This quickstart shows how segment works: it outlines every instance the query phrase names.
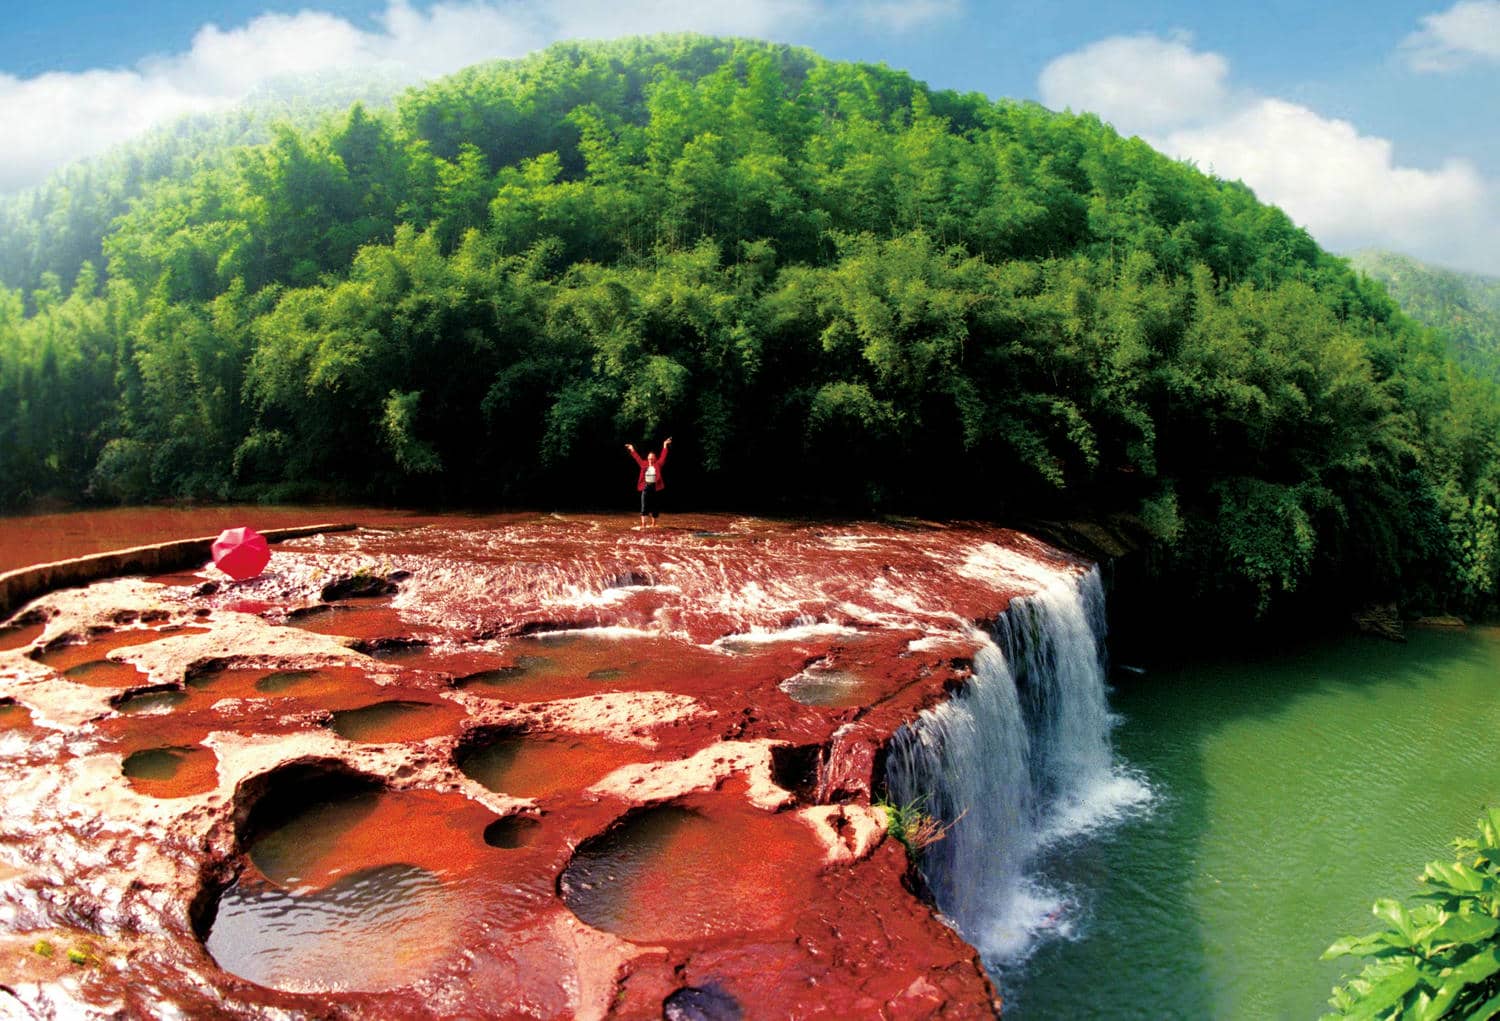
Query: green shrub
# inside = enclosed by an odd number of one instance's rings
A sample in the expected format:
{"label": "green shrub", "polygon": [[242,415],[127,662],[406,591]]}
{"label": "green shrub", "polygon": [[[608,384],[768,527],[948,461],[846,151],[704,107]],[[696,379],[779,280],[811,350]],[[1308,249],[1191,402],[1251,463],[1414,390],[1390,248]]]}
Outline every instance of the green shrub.
{"label": "green shrub", "polygon": [[957,821],[945,824],[925,811],[926,797],[922,796],[902,805],[884,800],[877,801],[874,806],[885,811],[887,818],[887,830],[891,837],[903,844],[913,862],[918,861],[927,847],[945,838],[948,832]]}
{"label": "green shrub", "polygon": [[1500,1012],[1500,807],[1491,807],[1478,822],[1478,839],[1462,838],[1455,841],[1456,861],[1429,863],[1419,880],[1428,890],[1417,897],[1422,903],[1408,909],[1392,899],[1380,899],[1374,906],[1374,914],[1386,922],[1388,927],[1366,936],[1341,938],[1325,952],[1324,959],[1343,956],[1375,958],[1358,976],[1335,988],[1330,1002],[1336,1010],[1326,1018],[1412,1019],[1489,1018]]}

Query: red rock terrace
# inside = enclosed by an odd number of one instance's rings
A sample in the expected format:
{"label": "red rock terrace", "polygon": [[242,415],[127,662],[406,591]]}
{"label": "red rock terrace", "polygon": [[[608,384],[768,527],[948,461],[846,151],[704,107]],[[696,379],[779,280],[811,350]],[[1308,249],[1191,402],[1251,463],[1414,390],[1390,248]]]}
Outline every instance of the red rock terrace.
{"label": "red rock terrace", "polygon": [[625,517],[414,518],[408,526],[303,537],[276,546],[265,574],[237,584],[214,571],[106,580],[36,599],[0,630],[0,1011],[47,1017],[989,1017],[999,1005],[975,951],[936,916],[878,806],[885,753],[894,732],[968,683],[982,628],[1049,574],[1084,572],[1086,566],[1018,533],[974,527],[782,524],[732,517],[683,517],[655,533],[634,532]]}

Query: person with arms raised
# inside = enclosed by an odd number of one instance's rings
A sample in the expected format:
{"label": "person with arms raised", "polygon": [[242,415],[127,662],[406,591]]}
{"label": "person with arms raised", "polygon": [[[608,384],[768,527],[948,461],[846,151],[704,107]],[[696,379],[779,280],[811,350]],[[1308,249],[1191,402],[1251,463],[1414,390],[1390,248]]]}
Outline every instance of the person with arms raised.
{"label": "person with arms raised", "polygon": [[659,515],[659,492],[665,488],[662,471],[672,440],[669,436],[664,442],[660,454],[648,453],[644,460],[628,442],[625,447],[639,466],[637,489],[640,495],[641,529],[657,527]]}

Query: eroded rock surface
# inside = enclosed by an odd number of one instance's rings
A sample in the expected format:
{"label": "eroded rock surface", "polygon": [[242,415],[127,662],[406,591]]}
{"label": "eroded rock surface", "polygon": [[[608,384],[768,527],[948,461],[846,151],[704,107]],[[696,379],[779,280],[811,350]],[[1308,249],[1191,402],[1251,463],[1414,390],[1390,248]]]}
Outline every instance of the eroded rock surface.
{"label": "eroded rock surface", "polygon": [[634,532],[623,519],[510,516],[502,521],[450,517],[278,545],[263,577],[235,584],[214,572],[104,582],[38,599],[13,620],[0,664],[0,1016],[453,1017],[990,1016],[997,1004],[975,954],[904,885],[909,863],[875,807],[884,743],[897,727],[965,682],[981,625],[1047,577],[1082,566],[1018,533],[955,526],[798,526],[722,517],[683,518],[655,533]]}

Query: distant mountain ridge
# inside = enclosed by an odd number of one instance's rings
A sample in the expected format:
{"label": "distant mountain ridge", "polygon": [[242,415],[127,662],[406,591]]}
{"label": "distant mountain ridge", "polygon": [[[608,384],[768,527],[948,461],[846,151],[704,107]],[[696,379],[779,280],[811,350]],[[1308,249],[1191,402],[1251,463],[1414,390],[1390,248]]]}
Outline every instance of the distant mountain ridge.
{"label": "distant mountain ridge", "polygon": [[1444,334],[1456,359],[1484,377],[1500,382],[1500,278],[1437,267],[1403,254],[1380,250],[1362,250],[1350,256],[1351,266],[1383,284],[1405,313],[1420,323]]}

